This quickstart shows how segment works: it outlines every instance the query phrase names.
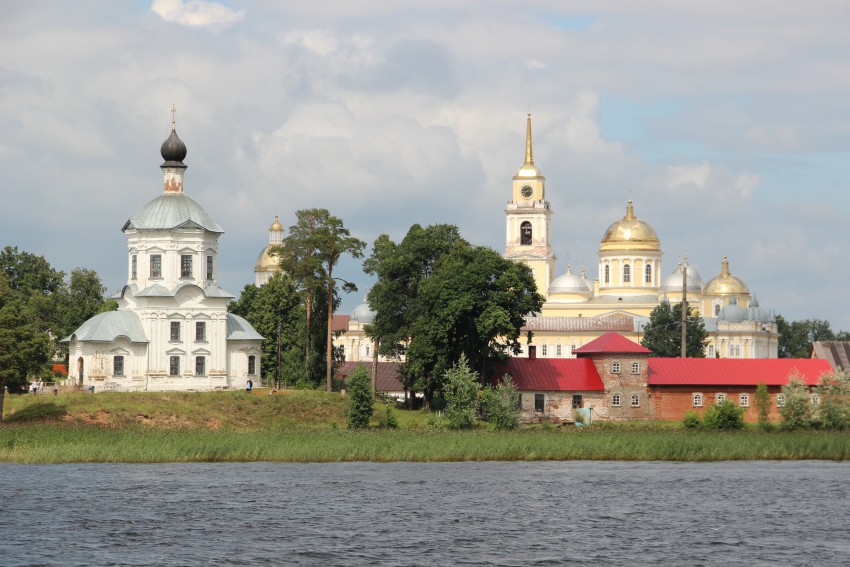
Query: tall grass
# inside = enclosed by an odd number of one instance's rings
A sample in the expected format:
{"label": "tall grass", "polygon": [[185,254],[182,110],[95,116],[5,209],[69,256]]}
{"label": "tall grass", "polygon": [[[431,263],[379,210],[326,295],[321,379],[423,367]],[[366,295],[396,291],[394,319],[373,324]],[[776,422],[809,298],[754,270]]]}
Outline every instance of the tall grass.
{"label": "tall grass", "polygon": [[756,432],[661,431],[651,432],[596,430],[527,430],[514,432],[422,430],[387,430],[353,431],[342,429],[300,427],[259,431],[228,429],[169,429],[138,426],[115,428],[85,427],[42,423],[24,427],[12,426],[0,428],[0,461],[33,463],[100,462],[274,461],[297,462],[371,461],[560,460],[626,460],[643,461],[666,460],[682,461],[818,459],[843,460],[850,458],[850,434],[806,431],[766,433]]}

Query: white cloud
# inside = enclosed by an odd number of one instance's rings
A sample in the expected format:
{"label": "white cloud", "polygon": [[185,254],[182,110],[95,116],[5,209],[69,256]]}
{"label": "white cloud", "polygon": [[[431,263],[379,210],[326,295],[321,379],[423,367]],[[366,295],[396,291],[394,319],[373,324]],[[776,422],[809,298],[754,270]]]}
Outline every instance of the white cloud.
{"label": "white cloud", "polygon": [[667,172],[667,188],[673,190],[679,190],[691,186],[701,191],[706,187],[711,170],[711,166],[707,161],[702,163],[673,166],[668,167]]}
{"label": "white cloud", "polygon": [[194,27],[222,27],[242,20],[244,16],[244,10],[234,11],[221,4],[199,0],[153,0],[150,9],[168,22]]}

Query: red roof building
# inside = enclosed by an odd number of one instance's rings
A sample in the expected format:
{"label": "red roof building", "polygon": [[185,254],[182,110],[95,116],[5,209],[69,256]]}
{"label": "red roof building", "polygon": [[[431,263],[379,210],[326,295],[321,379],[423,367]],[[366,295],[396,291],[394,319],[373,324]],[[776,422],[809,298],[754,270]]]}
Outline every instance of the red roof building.
{"label": "red roof building", "polygon": [[622,335],[617,333],[609,332],[588,343],[574,351],[576,355],[585,355],[607,353],[630,353],[651,354],[652,351],[635,342],[628,339]]}
{"label": "red roof building", "polygon": [[496,368],[499,375],[506,373],[510,374],[518,390],[557,391],[604,391],[604,386],[591,359],[551,359],[510,358],[506,365]]}

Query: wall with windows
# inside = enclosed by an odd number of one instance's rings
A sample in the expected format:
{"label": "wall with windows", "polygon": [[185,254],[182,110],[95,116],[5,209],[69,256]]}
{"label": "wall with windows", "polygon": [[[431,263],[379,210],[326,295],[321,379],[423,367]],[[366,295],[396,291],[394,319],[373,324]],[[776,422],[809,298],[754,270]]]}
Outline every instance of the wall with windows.
{"label": "wall with windows", "polygon": [[573,409],[582,408],[591,408],[592,419],[604,419],[606,414],[604,393],[597,391],[562,391],[550,392],[528,390],[524,390],[520,392],[521,421],[525,423],[554,422],[574,422]]}
{"label": "wall with windows", "polygon": [[[744,417],[745,422],[758,422],[758,413],[755,403],[755,386],[724,386],[718,387],[698,386],[652,386],[650,389],[657,419],[675,421],[681,421],[687,411],[695,411],[702,415],[708,407],[720,403],[725,399],[745,408]],[[771,401],[771,409],[769,415],[770,421],[777,421],[781,419],[778,410],[778,404],[782,403],[781,386],[769,386],[768,391]]]}

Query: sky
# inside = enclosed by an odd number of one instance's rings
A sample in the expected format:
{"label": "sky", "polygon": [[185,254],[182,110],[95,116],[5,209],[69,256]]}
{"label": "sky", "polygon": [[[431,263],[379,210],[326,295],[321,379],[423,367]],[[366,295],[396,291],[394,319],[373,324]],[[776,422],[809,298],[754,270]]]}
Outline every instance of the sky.
{"label": "sky", "polygon": [[[511,179],[524,161],[526,114],[532,112],[535,163],[546,177],[558,274],[582,264],[596,278],[599,242],[608,226],[624,216],[628,198],[634,199],[635,214],[654,228],[663,243],[663,274],[672,273],[683,254],[706,281],[719,274],[724,255],[761,304],[790,320],[827,319],[835,330],[850,330],[850,248],[847,235],[850,199],[850,4],[846,0],[807,2],[788,0],[717,2],[557,0],[491,1],[324,0],[320,2],[157,0],[150,2],[1,0],[0,15],[0,244],[44,256],[57,270],[96,269],[111,295],[127,281],[127,250],[122,225],[162,191],[160,146],[170,132],[172,104],[176,106],[177,132],[188,148],[185,190],[226,230],[219,242],[219,285],[236,295],[254,279],[253,268],[276,212],[285,228],[295,223],[295,210],[320,207],[341,218],[352,234],[371,244],[382,232],[399,242],[412,224],[454,223],[468,241],[505,251],[504,205],[511,197]],[[371,285],[358,260],[346,259],[335,272],[361,289],[345,299],[339,313],[350,313]]]}

